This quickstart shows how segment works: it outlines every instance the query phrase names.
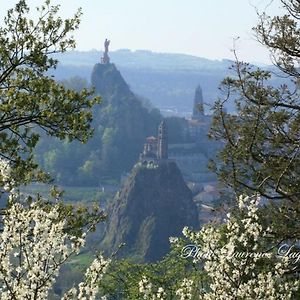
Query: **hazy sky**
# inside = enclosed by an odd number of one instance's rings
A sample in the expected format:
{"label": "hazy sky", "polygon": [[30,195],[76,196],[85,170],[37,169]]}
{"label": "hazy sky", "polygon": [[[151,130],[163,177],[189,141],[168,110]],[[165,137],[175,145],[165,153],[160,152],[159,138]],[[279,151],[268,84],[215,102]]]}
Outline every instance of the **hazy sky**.
{"label": "hazy sky", "polygon": [[[133,50],[141,49],[159,52],[184,53],[212,59],[233,58],[231,51],[234,37],[241,37],[236,45],[239,57],[248,61],[265,63],[269,61],[268,52],[259,45],[251,29],[257,23],[257,16],[254,6],[263,11],[272,0],[60,0],[53,3],[60,3],[62,16],[70,16],[79,6],[83,8],[82,22],[76,37],[78,50],[102,49],[104,40],[107,36],[111,41],[110,49],[114,50],[127,48]],[[16,2],[15,0],[2,1],[0,14],[2,23],[4,12]],[[280,5],[278,0],[274,0],[271,6],[266,11],[270,14],[274,14]],[[29,5],[36,6],[44,1],[36,0],[28,0]]]}

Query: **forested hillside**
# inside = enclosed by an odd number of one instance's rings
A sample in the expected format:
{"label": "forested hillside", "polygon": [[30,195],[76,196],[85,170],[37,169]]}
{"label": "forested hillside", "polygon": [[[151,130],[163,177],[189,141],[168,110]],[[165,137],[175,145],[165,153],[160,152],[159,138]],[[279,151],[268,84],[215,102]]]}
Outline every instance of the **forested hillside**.
{"label": "forested hillside", "polygon": [[[49,143],[49,139],[44,137],[38,147],[36,153],[37,158],[41,165],[53,175],[57,182],[64,185],[80,185],[97,186],[102,181],[106,181],[112,179],[120,179],[121,175],[129,171],[138,158],[143,146],[146,137],[155,134],[158,124],[161,119],[161,115],[157,109],[150,108],[146,108],[142,103],[131,91],[119,72],[113,64],[104,65],[96,64],[93,70],[91,80],[95,90],[96,94],[102,96],[102,102],[94,107],[93,112],[93,122],[92,124],[95,129],[93,137],[89,140],[87,144],[82,144],[78,142],[58,141]],[[70,87],[84,86],[84,82],[73,80],[64,82]]]}

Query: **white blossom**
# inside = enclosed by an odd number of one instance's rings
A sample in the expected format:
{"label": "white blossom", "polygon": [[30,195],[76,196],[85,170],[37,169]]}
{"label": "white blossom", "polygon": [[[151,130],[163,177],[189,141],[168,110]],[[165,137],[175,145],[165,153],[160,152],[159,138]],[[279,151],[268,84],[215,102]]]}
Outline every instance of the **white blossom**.
{"label": "white blossom", "polygon": [[11,170],[10,165],[8,161],[2,158],[0,158],[0,186],[3,187],[4,191],[8,192],[12,190],[15,184],[15,182],[11,175]]}
{"label": "white blossom", "polygon": [[[272,254],[264,257],[255,254],[258,250],[259,243],[263,242],[265,236],[270,232],[270,228],[264,229],[260,222],[258,214],[259,204],[259,197],[240,196],[238,200],[239,218],[229,214],[226,219],[225,224],[220,226],[206,225],[197,233],[192,233],[188,228],[184,228],[183,233],[187,238],[200,247],[203,252],[212,253],[204,263],[204,269],[210,278],[209,289],[204,290],[199,297],[204,300],[259,299],[292,299],[292,293],[299,288],[299,281],[295,280],[284,280],[283,275],[289,263],[287,259],[282,259],[276,263]],[[264,262],[268,264],[268,270],[259,269],[258,261],[265,258]],[[182,296],[189,297],[190,293],[186,292],[180,290]],[[244,258],[237,255],[238,253],[249,256]]]}
{"label": "white blossom", "polygon": [[[1,299],[11,299],[13,294],[14,299],[47,299],[49,290],[55,281],[59,273],[60,267],[65,261],[69,257],[73,254],[78,252],[85,242],[84,238],[71,235],[65,232],[66,220],[59,220],[59,205],[53,205],[48,212],[40,207],[40,203],[32,203],[30,207],[24,207],[21,203],[14,202],[3,217],[4,228],[0,236],[0,256],[1,264],[0,271],[1,293]],[[92,264],[86,273],[87,280],[79,288],[79,295],[87,295],[88,299],[94,299],[97,292],[97,281],[101,279],[106,269],[108,262],[99,256]]]}
{"label": "white blossom", "polygon": [[139,291],[142,296],[143,296],[143,299],[148,300],[164,300],[166,296],[166,294],[163,288],[161,287],[158,288],[156,292],[154,292],[154,289],[152,283],[144,276],[143,276],[139,283]]}
{"label": "white blossom", "polygon": [[[11,177],[11,171],[9,163],[5,159],[0,159],[0,185],[4,190],[9,192],[8,202],[10,206],[6,209],[2,218],[3,226],[3,230],[0,235],[0,296],[1,300],[7,300],[14,299],[18,300],[29,299],[48,299],[48,294],[58,276],[61,265],[71,256],[79,252],[81,247],[85,246],[86,231],[80,236],[71,235],[66,229],[66,220],[60,218],[60,208],[59,204],[54,204],[50,207],[44,206],[38,201],[26,206],[20,203],[18,196],[14,191],[14,181]],[[109,261],[99,255],[87,270],[85,276],[85,281],[78,285],[78,290],[74,287],[64,295],[63,299],[95,299],[98,289],[98,283],[105,272]]]}
{"label": "white blossom", "polygon": [[[110,260],[105,260],[100,254],[92,263],[90,267],[87,270],[85,274],[85,281],[80,283],[77,288],[74,287],[67,292],[62,299],[64,300],[69,299],[88,300],[92,300],[96,299],[96,297],[99,291],[99,282],[102,278],[105,273]],[[103,295],[102,299],[104,300],[107,298]]]}
{"label": "white blossom", "polygon": [[176,295],[180,297],[178,298],[181,300],[191,300],[192,298],[193,282],[194,281],[186,278],[184,278],[180,288],[176,291]]}

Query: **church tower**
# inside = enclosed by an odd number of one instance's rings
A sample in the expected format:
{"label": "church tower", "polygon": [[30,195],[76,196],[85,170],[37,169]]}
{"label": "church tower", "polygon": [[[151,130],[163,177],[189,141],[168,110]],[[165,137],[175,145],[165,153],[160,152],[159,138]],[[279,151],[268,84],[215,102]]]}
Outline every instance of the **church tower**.
{"label": "church tower", "polygon": [[162,121],[158,129],[158,138],[157,159],[168,159],[168,141],[167,130],[167,126],[165,121]]}
{"label": "church tower", "polygon": [[203,99],[202,90],[200,85],[197,86],[195,93],[194,102],[192,118],[194,120],[200,120],[204,115]]}

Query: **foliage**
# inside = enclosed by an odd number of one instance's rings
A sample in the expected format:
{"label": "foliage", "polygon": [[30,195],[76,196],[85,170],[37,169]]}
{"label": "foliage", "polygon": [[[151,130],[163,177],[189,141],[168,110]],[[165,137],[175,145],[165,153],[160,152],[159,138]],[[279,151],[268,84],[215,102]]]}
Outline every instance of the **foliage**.
{"label": "foliage", "polygon": [[[258,38],[261,43],[269,48],[275,63],[279,70],[277,75],[273,72],[263,70],[237,60],[233,68],[235,75],[226,79],[222,82],[221,89],[224,94],[224,99],[216,102],[214,122],[211,134],[215,139],[223,141],[225,145],[224,149],[220,152],[219,159],[212,168],[218,173],[219,178],[238,193],[258,193],[269,200],[271,209],[266,210],[266,219],[277,224],[278,239],[299,238],[299,191],[300,183],[299,168],[300,154],[299,150],[300,114],[299,91],[299,34],[298,24],[300,9],[298,1],[282,1],[284,12],[282,16],[269,17],[264,14],[260,15],[260,22],[255,29]],[[238,114],[232,115],[225,113],[223,108],[230,99],[235,99]],[[285,76],[287,83],[276,86],[270,85],[270,80],[277,76]]]}
{"label": "foliage", "polygon": [[157,263],[139,264],[134,263],[127,259],[117,260],[113,260],[109,266],[107,272],[100,283],[100,289],[102,293],[106,295],[108,299],[128,299],[132,300],[142,299],[143,295],[141,291],[140,282],[143,277],[145,277],[150,281],[153,288],[157,290],[161,287],[163,287],[166,298],[163,299],[174,299],[176,290],[181,284],[183,279],[186,277],[194,278],[195,281],[199,280],[199,274],[196,270],[194,265],[191,261],[181,257],[179,247],[178,247],[171,250],[169,254],[163,259]]}
{"label": "foliage", "polygon": [[[66,215],[67,210],[62,209],[62,204],[57,203],[50,205],[39,199],[35,201],[30,201],[29,205],[21,204],[18,194],[11,192],[9,198],[10,205],[3,218],[3,230],[0,236],[0,252],[1,264],[0,271],[1,299],[47,299],[49,292],[59,273],[60,267],[71,257],[79,253],[80,248],[84,246],[87,232],[91,230],[96,222],[92,223],[85,229],[84,224],[80,224],[80,230],[74,230],[74,225],[71,218]],[[98,290],[97,282],[98,283],[106,269],[108,263],[100,254],[92,263],[88,269],[85,276],[85,281],[79,284],[78,290],[74,287],[69,292],[64,295],[63,299],[83,299],[84,296],[94,300]],[[80,219],[76,215],[76,223]]]}
{"label": "foliage", "polygon": [[[95,229],[96,224],[104,219],[104,214],[96,206],[89,209],[81,206],[64,205],[60,200],[60,193],[55,188],[50,192],[55,201],[44,200],[39,196],[22,197],[18,191],[19,185],[36,180],[47,180],[48,176],[40,170],[34,160],[33,153],[41,135],[46,134],[60,139],[77,140],[85,143],[91,135],[92,105],[99,102],[99,97],[91,99],[92,91],[85,90],[78,92],[65,88],[46,75],[47,71],[56,67],[57,63],[54,54],[75,47],[75,42],[71,34],[79,25],[80,10],[70,19],[64,20],[57,16],[60,6],[51,6],[50,0],[46,0],[41,7],[36,9],[37,17],[31,20],[31,11],[24,0],[20,0],[13,9],[9,10],[0,31],[0,174],[1,200],[8,205],[1,212],[1,223],[0,248],[1,264],[0,271],[1,299],[45,299],[57,276],[61,266],[69,258],[77,253],[84,244],[87,232]],[[85,280],[75,289],[74,287],[63,299],[85,298],[94,299],[98,290],[97,284],[108,264],[100,254],[87,270]],[[50,153],[49,162],[55,158],[55,153]]]}
{"label": "foliage", "polygon": [[[278,257],[276,252],[272,249],[277,249],[274,245],[270,244],[272,230],[268,227],[263,226],[262,221],[258,214],[259,210],[259,198],[255,197],[247,197],[241,196],[238,200],[238,210],[231,215],[228,215],[225,224],[217,227],[211,226],[206,226],[198,233],[194,233],[185,228],[184,233],[195,245],[201,245],[201,253],[205,253],[209,255],[204,264],[204,269],[210,278],[209,283],[209,290],[203,292],[203,299],[293,299],[293,292],[298,289],[298,281],[293,278],[289,278],[288,273],[294,267],[291,260],[288,256]],[[196,255],[195,260],[202,261],[200,253]]]}
{"label": "foliage", "polygon": [[33,160],[32,151],[37,144],[41,131],[61,139],[67,138],[71,140],[76,139],[85,142],[92,132],[90,122],[92,118],[91,107],[94,103],[98,102],[99,98],[91,99],[91,91],[85,90],[79,93],[65,88],[50,77],[44,74],[57,66],[57,60],[50,54],[60,53],[75,47],[75,40],[70,34],[79,26],[80,9],[72,18],[64,20],[57,16],[60,6],[51,6],[50,1],[46,0],[44,5],[36,9],[38,16],[35,20],[30,18],[31,12],[25,1],[20,0],[13,9],[9,9],[4,20],[4,26],[0,28],[0,149],[1,157],[9,160],[14,170],[14,179],[20,182],[27,182],[33,179],[45,179],[41,172],[33,172],[37,167]]}

